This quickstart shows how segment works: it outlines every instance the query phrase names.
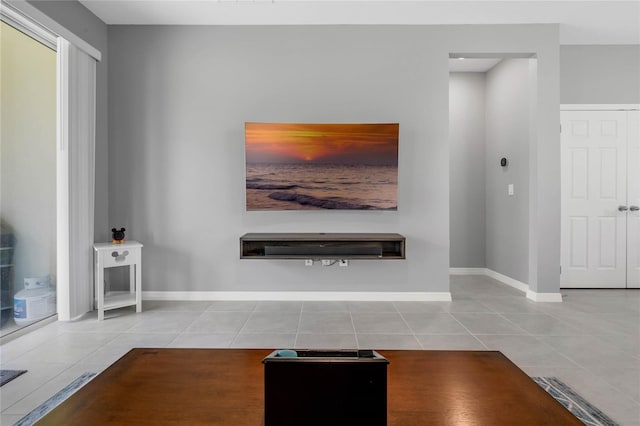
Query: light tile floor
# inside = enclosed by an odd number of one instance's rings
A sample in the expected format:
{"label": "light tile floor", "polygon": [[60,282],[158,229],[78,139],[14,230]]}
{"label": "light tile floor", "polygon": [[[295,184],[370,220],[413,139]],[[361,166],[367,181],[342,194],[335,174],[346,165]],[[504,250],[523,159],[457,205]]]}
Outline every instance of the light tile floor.
{"label": "light tile floor", "polygon": [[55,322],[0,346],[0,360],[3,369],[28,369],[27,373],[0,388],[1,424],[11,425],[83,373],[102,371],[133,347],[272,348],[310,348],[441,349],[500,350],[530,376],[556,376],[623,425],[640,426],[640,290],[562,290],[564,303],[537,303],[527,300],[521,292],[483,276],[452,276],[451,281],[452,302],[394,302],[171,302],[145,301],[143,313],[136,314],[129,308],[109,312],[105,321],[98,322],[95,313],[72,323]]}

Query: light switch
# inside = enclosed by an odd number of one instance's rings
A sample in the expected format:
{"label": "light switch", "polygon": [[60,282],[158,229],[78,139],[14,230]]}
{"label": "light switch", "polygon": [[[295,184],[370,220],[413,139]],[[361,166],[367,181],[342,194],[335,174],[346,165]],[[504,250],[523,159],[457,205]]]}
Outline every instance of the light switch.
{"label": "light switch", "polygon": [[514,195],[514,184],[508,184],[508,195],[510,196]]}

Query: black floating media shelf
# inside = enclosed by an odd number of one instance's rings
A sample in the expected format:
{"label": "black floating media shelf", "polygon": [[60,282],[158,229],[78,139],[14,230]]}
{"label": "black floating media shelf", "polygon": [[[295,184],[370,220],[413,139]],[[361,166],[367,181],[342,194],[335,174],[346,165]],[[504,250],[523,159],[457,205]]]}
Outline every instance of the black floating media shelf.
{"label": "black floating media shelf", "polygon": [[240,238],[240,258],[245,259],[405,259],[405,237],[399,234],[391,233],[247,233]]}

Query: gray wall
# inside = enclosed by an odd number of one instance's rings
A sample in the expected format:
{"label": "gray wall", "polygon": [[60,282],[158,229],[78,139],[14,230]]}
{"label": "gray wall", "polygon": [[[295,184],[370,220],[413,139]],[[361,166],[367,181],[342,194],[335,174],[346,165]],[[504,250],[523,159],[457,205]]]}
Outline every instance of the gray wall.
{"label": "gray wall", "polygon": [[[538,126],[540,158],[548,167],[535,198],[547,203],[535,218],[535,226],[559,227],[559,200],[546,200],[555,194],[549,179],[559,176],[558,135],[558,63],[557,26],[553,25],[504,26],[224,27],[165,27],[109,26],[109,159],[110,220],[131,230],[130,236],[145,243],[144,262],[145,291],[178,290],[448,291],[449,229],[448,52],[529,52],[538,54],[542,81],[536,97],[540,110],[557,114],[541,114]],[[397,212],[244,212],[244,121],[400,122],[399,208]],[[407,261],[355,262],[348,268],[303,267],[303,262],[238,260],[238,237],[244,233],[264,231],[359,231],[400,232],[407,236]],[[559,254],[558,232],[542,237],[536,250]],[[559,288],[557,277],[544,283],[550,290]]]}
{"label": "gray wall", "polygon": [[[530,112],[529,59],[505,59],[489,71],[486,76],[486,257],[486,266],[490,269],[525,283],[529,281],[528,273],[529,239],[529,143]],[[505,156],[508,160],[508,167],[500,167],[499,160]],[[508,184],[514,184],[514,196],[508,196]]]}
{"label": "gray wall", "polygon": [[640,45],[566,45],[560,47],[560,99],[563,104],[611,104],[640,103]]}
{"label": "gray wall", "polygon": [[449,81],[449,127],[450,163],[450,266],[454,268],[486,268],[485,255],[485,92],[485,73],[451,73]]}
{"label": "gray wall", "polygon": [[[446,106],[447,75],[425,65],[429,42],[415,46],[401,41],[408,38],[407,30],[368,30],[359,28],[279,27],[111,27],[110,32],[110,96],[111,220],[131,230],[131,236],[145,243],[144,264],[145,290],[420,291],[448,291],[448,188],[439,177],[448,175],[447,128],[435,123],[446,123],[447,113],[438,103],[444,98]],[[298,212],[245,212],[244,203],[244,121],[325,122],[400,122],[399,212],[302,211]],[[304,267],[303,262],[238,260],[238,237],[248,231],[354,232],[399,232],[408,236],[407,261],[354,261],[348,268]],[[439,87],[431,93],[426,82],[441,80]]]}
{"label": "gray wall", "polygon": [[95,241],[108,241],[111,237],[108,216],[108,175],[109,171],[108,160],[108,107],[107,78],[108,60],[107,25],[99,19],[80,3],[74,0],[56,1],[52,0],[42,1],[29,0],[28,2],[101,52],[102,59],[96,66],[96,152],[95,171],[96,175],[95,200]]}

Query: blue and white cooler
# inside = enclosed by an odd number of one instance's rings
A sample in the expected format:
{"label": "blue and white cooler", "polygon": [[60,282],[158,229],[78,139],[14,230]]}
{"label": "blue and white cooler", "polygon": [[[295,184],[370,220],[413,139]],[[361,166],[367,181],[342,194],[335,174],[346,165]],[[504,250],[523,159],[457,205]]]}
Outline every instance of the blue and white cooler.
{"label": "blue and white cooler", "polygon": [[56,293],[55,288],[51,284],[48,276],[32,278],[25,278],[24,283],[24,289],[16,293],[14,297],[14,320],[17,325],[22,326],[30,324],[55,314],[56,312]]}

